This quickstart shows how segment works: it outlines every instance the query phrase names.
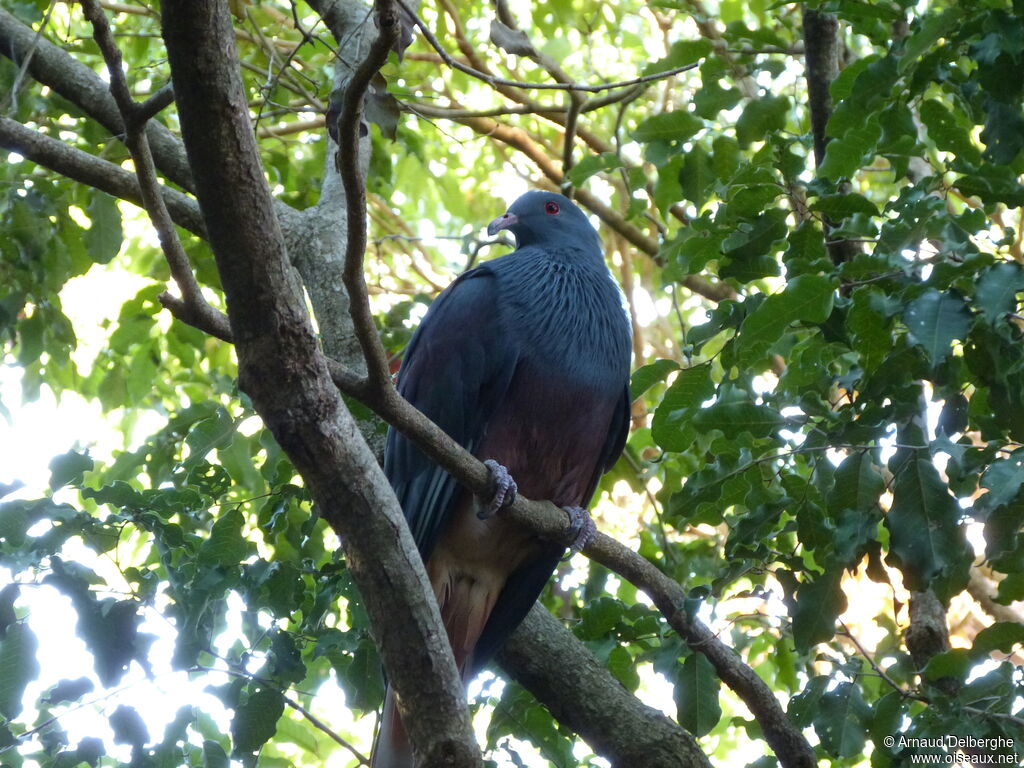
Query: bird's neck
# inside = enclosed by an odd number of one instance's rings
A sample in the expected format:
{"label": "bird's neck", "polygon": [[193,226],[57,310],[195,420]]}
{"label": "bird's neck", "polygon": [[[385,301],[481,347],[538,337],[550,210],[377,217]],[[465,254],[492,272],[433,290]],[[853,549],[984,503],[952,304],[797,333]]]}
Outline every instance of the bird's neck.
{"label": "bird's neck", "polygon": [[545,249],[535,254],[515,252],[502,267],[503,295],[510,297],[507,320],[532,356],[566,365],[585,360],[596,367],[628,365],[630,329],[621,294],[600,254],[574,249]]}

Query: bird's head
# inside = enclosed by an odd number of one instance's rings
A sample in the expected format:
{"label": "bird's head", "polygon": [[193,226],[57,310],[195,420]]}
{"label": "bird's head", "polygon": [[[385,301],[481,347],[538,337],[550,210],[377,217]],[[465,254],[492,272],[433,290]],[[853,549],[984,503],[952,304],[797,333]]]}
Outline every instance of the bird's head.
{"label": "bird's head", "polygon": [[508,230],[515,236],[517,247],[547,244],[568,243],[586,247],[592,245],[600,249],[600,241],[596,232],[583,212],[571,201],[563,195],[540,190],[533,190],[519,197],[509,208],[507,212],[490,223],[486,231],[492,237],[502,230]]}

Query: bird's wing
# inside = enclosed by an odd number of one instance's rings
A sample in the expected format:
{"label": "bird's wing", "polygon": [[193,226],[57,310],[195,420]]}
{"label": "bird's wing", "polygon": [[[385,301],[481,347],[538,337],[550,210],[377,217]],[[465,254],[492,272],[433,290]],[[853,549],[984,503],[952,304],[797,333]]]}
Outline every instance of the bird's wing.
{"label": "bird's wing", "polygon": [[585,499],[589,501],[595,489],[601,475],[611,469],[618,459],[624,448],[628,437],[631,418],[631,410],[632,400],[628,378],[614,411],[608,435],[604,445],[599,464],[590,490]]}
{"label": "bird's wing", "polygon": [[[431,306],[407,348],[399,375],[398,392],[460,444],[472,452],[482,438],[487,422],[506,392],[518,358],[517,346],[502,330],[496,277],[485,265],[463,274],[445,290]],[[444,526],[457,490],[456,481],[393,427],[388,434],[385,455],[385,472],[396,493],[424,562],[428,559]]]}
{"label": "bird's wing", "polygon": [[[543,542],[540,554],[510,575],[497,600],[474,650],[471,662],[473,675],[486,665],[505,639],[521,622],[540,595],[565,552],[564,546],[551,542]],[[622,451],[629,433],[631,398],[627,382],[617,400],[607,434],[594,467],[594,472],[581,496],[581,504],[587,507],[602,475],[615,463]],[[599,435],[595,435],[594,443],[601,439]],[[576,439],[587,439],[578,435]]]}

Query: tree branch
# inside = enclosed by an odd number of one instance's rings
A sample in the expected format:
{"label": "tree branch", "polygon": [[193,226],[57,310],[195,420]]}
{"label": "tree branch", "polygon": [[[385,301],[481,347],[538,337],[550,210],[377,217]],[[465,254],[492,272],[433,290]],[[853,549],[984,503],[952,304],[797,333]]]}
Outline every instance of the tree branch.
{"label": "tree branch", "polygon": [[573,82],[533,83],[511,80],[495,76],[466,65],[455,59],[444,49],[423,20],[402,0],[394,0],[412,19],[426,40],[448,66],[482,81],[493,87],[502,86],[533,90],[561,90],[565,91],[597,93],[607,90],[619,89],[662,80],[683,72],[696,68],[698,64],[691,64],[633,79],[595,85],[586,85]]}
{"label": "tree branch", "polygon": [[[726,645],[708,627],[685,611],[686,594],[682,587],[663,573],[652,563],[605,534],[599,533],[582,553],[621,576],[647,594],[672,626],[694,650],[703,653],[714,666],[718,675],[744,702],[754,714],[781,764],[787,768],[812,768],[815,764],[814,752],[798,728],[790,721],[769,687]],[[360,387],[349,393],[361,399],[382,418],[408,437],[430,458],[451,474],[465,487],[475,494],[486,495],[491,488],[491,475],[480,461],[406,401],[391,387],[381,390]],[[532,501],[518,495],[513,503],[501,513],[546,539],[569,545],[574,537],[565,511],[548,502]]]}
{"label": "tree branch", "polygon": [[[133,100],[122,66],[122,55],[116,44],[105,14],[97,0],[81,0],[85,16],[93,26],[95,39],[103,55],[110,77],[110,88],[125,127],[124,141],[132,157],[144,206],[155,228],[172,276],[182,295],[182,302],[188,314],[204,327],[218,330],[222,339],[227,325],[224,316],[206,302],[164,201],[146,132],[146,126],[154,107],[162,103],[164,99],[138,104]],[[168,306],[169,295],[163,294],[161,299],[164,306]]]}
{"label": "tree branch", "polygon": [[[9,118],[0,116],[0,146],[23,156],[35,163],[81,183],[91,186],[115,197],[126,200],[140,207],[144,207],[137,176],[108,161],[96,157],[27,127]],[[199,207],[194,199],[172,188],[162,187],[160,191],[171,217],[175,223],[196,235],[205,238],[206,234]]]}
{"label": "tree branch", "polygon": [[322,514],[342,540],[352,575],[362,594],[390,681],[399,696],[419,765],[478,766],[481,760],[466,713],[465,697],[426,574],[393,492],[331,381],[290,266],[250,124],[238,68],[232,24],[225,4],[212,0],[165,0],[162,6],[164,32],[186,148],[195,174],[196,189],[225,291],[239,363],[239,386],[251,396],[258,412],[303,477]]}
{"label": "tree branch", "polygon": [[645,705],[625,689],[572,633],[568,631],[539,604],[535,604],[527,616],[498,653],[497,661],[512,678],[532,692],[558,720],[580,735],[595,751],[614,765],[659,768],[710,767],[710,763],[692,736],[659,711]]}
{"label": "tree branch", "polygon": [[[808,87],[808,107],[811,123],[816,167],[820,167],[824,160],[828,141],[826,128],[832,109],[830,86],[839,73],[839,25],[835,15],[827,12],[815,10],[802,6],[805,55],[805,76]],[[834,240],[826,244],[833,263],[838,265],[850,260],[860,252],[856,243],[848,240]],[[824,221],[826,235],[834,228],[834,224],[826,217]]]}
{"label": "tree branch", "polygon": [[359,765],[370,765],[370,760],[353,745],[329,727],[309,710],[291,697],[274,682],[250,673],[236,666],[222,657],[218,657],[228,664],[228,668],[221,668],[199,665],[192,667],[189,671],[198,671],[215,674],[224,674],[249,681],[254,681],[265,687],[270,688],[278,692],[285,704],[293,709],[305,718],[313,727],[322,732],[329,738],[352,754],[357,759]]}
{"label": "tree branch", "polygon": [[[88,115],[104,126],[114,137],[122,137],[125,128],[119,111],[106,83],[93,71],[47,40],[38,36],[36,32],[0,7],[0,53],[19,65],[31,54],[27,67],[28,73],[37,81],[48,86],[65,98],[78,106]],[[188,190],[192,189],[191,169],[180,141],[165,127],[158,123],[150,123],[146,128],[156,165],[171,181]]]}
{"label": "tree branch", "polygon": [[341,114],[338,121],[338,146],[336,161],[345,191],[348,228],[343,277],[349,297],[351,314],[366,362],[368,384],[376,389],[392,387],[388,362],[378,335],[363,277],[363,260],[367,245],[367,221],[365,181],[358,163],[360,131],[364,98],[372,78],[387,61],[388,53],[398,40],[400,31],[398,13],[392,0],[378,0],[375,4],[378,34],[366,57],[354,73],[346,86]]}

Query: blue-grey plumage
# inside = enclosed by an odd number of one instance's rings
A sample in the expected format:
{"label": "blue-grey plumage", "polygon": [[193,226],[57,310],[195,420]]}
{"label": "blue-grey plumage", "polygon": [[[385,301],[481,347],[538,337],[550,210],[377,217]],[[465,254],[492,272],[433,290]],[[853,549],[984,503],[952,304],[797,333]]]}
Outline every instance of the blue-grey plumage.
{"label": "blue-grey plumage", "polygon": [[[478,458],[495,460],[507,467],[523,495],[563,506],[587,506],[601,476],[620,455],[628,432],[630,399],[628,385],[632,333],[621,294],[605,263],[599,237],[582,211],[562,195],[535,190],[522,196],[487,229],[492,235],[505,228],[515,236],[518,249],[461,275],[433,302],[405,353],[398,381],[399,392]],[[483,666],[536,600],[565,550],[497,516],[481,520],[475,513],[474,499],[396,430],[389,431],[384,468],[398,496],[433,585],[457,663],[467,679]],[[397,768],[411,763],[391,692],[373,765]]]}

